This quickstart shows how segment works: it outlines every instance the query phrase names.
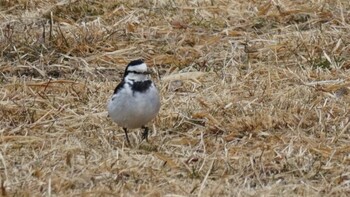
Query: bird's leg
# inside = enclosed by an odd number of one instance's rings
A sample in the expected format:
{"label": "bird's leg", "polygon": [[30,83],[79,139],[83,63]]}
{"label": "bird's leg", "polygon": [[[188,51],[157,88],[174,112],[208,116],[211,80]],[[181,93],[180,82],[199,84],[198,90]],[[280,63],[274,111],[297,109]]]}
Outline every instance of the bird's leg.
{"label": "bird's leg", "polygon": [[148,127],[144,126],[142,126],[142,129],[144,129],[143,133],[142,131],[141,141],[146,140],[148,143],[148,131],[149,131]]}
{"label": "bird's leg", "polygon": [[123,128],[123,129],[125,133],[126,139],[129,146],[131,147],[131,143],[130,142],[127,131],[127,128]]}

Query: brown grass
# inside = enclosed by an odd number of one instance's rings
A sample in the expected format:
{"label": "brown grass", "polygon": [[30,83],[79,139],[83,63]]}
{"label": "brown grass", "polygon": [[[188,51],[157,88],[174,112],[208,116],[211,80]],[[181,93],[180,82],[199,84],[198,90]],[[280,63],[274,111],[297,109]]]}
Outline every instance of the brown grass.
{"label": "brown grass", "polygon": [[[233,1],[223,0],[201,1],[167,1],[163,0],[147,1],[107,1],[0,0],[0,152],[1,196],[10,196],[176,196],[350,196],[350,135],[349,131],[350,5],[349,0],[295,1]],[[158,118],[154,122],[150,142],[139,143],[140,131],[129,133],[134,147],[126,147],[123,131],[107,117],[106,104],[127,63],[135,58],[144,58],[155,73],[154,78],[162,93],[162,107]]]}

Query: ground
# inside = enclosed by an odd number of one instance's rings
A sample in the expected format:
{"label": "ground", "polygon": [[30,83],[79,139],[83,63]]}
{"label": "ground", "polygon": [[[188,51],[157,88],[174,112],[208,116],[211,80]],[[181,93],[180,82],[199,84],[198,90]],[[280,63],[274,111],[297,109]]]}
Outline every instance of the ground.
{"label": "ground", "polygon": [[[348,0],[293,1],[219,0],[165,1],[69,0],[0,0],[0,188],[1,196],[346,196],[350,195],[350,135],[349,130],[350,4]],[[162,105],[159,115],[149,126],[153,129],[148,141],[140,142],[140,130],[130,132],[132,147],[127,146],[123,131],[107,117],[106,105],[128,62],[143,57],[153,73],[152,77],[160,90]]]}

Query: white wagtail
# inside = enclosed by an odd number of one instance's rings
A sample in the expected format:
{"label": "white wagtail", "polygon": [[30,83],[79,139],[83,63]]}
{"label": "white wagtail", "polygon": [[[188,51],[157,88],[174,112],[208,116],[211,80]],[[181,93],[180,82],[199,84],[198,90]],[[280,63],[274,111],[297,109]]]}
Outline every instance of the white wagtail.
{"label": "white wagtail", "polygon": [[126,67],[122,81],[116,87],[113,95],[109,101],[108,106],[108,113],[110,118],[120,126],[123,127],[127,142],[131,146],[127,131],[127,129],[131,129],[140,128],[144,129],[142,136],[142,140],[147,139],[148,137],[148,127],[145,125],[157,116],[160,108],[160,100],[158,91],[154,84],[150,79],[148,69],[147,71],[147,66],[141,59],[130,62]]}

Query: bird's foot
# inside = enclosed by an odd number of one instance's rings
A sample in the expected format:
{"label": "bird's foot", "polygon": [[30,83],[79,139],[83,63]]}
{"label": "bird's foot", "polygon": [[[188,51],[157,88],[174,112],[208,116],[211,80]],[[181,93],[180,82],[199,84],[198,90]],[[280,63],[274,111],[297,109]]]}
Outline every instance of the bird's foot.
{"label": "bird's foot", "polygon": [[129,147],[131,147],[131,144],[128,136],[127,129],[128,128],[123,128],[123,129],[125,133],[126,140],[128,144]]}
{"label": "bird's foot", "polygon": [[143,131],[141,137],[141,141],[146,140],[148,143],[148,135],[149,131],[148,127],[143,126],[143,127],[141,128],[145,130]]}

